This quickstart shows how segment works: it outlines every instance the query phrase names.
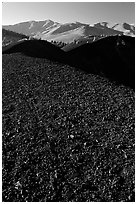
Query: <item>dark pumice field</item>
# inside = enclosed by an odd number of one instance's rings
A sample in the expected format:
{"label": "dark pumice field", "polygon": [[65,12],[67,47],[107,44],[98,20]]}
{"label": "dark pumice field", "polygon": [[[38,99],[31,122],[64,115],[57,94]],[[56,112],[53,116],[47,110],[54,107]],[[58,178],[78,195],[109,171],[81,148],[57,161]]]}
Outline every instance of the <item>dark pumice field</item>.
{"label": "dark pumice field", "polygon": [[25,202],[50,201],[55,202],[62,201],[74,201],[78,202],[89,201],[107,202],[112,201],[124,201],[133,202],[135,198],[134,173],[135,175],[134,162],[134,146],[135,142],[134,133],[134,90],[123,85],[118,85],[102,77],[85,73],[72,67],[45,59],[28,57],[18,53],[16,54],[4,54],[3,57],[3,162],[3,202]]}

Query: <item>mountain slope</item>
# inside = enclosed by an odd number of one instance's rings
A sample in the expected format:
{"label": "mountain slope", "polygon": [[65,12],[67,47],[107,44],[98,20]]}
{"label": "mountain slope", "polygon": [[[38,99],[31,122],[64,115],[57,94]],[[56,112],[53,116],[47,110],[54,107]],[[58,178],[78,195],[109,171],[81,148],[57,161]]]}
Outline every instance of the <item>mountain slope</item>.
{"label": "mountain slope", "polygon": [[84,38],[90,35],[114,35],[118,34],[135,35],[135,27],[132,25],[126,23],[120,24],[109,24],[108,22],[104,22],[93,24],[95,25],[90,25],[78,22],[61,24],[50,20],[47,20],[43,21],[30,21],[8,26],[3,26],[4,29],[6,29],[27,35],[28,35],[39,38],[49,40],[55,40],[67,42],[72,42],[72,41],[80,39],[81,37]]}
{"label": "mountain slope", "polygon": [[132,36],[133,35],[134,37],[135,33],[135,26],[134,25],[130,25],[126,23],[122,24],[123,25],[119,24],[118,24],[113,27],[114,30],[118,30],[123,32],[127,35],[131,35]]}
{"label": "mountain slope", "polygon": [[17,32],[18,33],[22,33],[28,35],[34,35],[38,33],[39,31],[40,33],[44,31],[48,28],[54,25],[58,25],[58,23],[56,23],[50,20],[45,20],[47,21],[29,21],[20,23],[13,25],[3,26],[3,28],[13,31]]}
{"label": "mountain slope", "polygon": [[111,24],[107,22],[102,22],[100,23],[95,24],[93,25],[97,28],[100,28],[106,30],[112,31],[112,33],[115,31],[120,31],[124,33],[126,35],[134,36],[135,34],[135,26],[131,24],[131,25],[127,23],[111,23]]}
{"label": "mountain slope", "polygon": [[12,43],[15,43],[20,40],[24,39],[28,39],[28,36],[22,34],[16,33],[15,32],[3,29],[2,30],[2,46],[5,46]]}

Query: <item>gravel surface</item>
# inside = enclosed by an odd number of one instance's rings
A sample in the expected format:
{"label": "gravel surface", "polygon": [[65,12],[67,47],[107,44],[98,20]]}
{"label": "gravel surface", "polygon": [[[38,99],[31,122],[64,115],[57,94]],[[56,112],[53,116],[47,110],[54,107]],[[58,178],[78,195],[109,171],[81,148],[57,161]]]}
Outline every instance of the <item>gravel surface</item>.
{"label": "gravel surface", "polygon": [[118,201],[135,201],[135,189],[134,179],[135,173],[134,165],[135,154],[134,156],[135,144],[134,121],[135,119],[134,94],[133,90],[122,85],[119,86],[101,77],[79,71],[72,67],[42,59],[27,57],[20,54],[11,54],[7,55],[3,55],[3,136],[3,201],[14,202],[29,202],[50,201],[55,202],[62,201],[95,201],[101,202]]}

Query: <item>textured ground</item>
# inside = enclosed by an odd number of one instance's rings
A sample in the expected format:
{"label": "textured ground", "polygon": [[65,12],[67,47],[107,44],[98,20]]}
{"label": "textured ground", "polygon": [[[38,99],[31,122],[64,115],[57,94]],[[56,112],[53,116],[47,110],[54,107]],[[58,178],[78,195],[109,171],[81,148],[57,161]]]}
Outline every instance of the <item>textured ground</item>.
{"label": "textured ground", "polygon": [[135,171],[134,166],[134,145],[135,141],[134,130],[134,91],[124,86],[119,86],[100,77],[90,74],[86,74],[71,67],[52,62],[45,59],[40,59],[23,56],[19,54],[3,55],[3,139],[3,201],[19,202],[24,201],[90,201],[106,202],[113,201],[135,201],[134,180]]}

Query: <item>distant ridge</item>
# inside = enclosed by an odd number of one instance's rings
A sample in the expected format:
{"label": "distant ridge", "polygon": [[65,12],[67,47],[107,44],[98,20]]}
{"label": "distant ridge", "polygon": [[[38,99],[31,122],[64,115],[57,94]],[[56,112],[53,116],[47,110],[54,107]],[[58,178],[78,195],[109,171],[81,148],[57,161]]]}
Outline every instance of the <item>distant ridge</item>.
{"label": "distant ridge", "polygon": [[41,21],[29,21],[20,23],[13,25],[9,25],[3,26],[4,29],[9,30],[26,35],[32,36],[38,38],[51,41],[52,40],[68,42],[73,42],[71,41],[82,39],[80,38],[85,38],[91,35],[102,35],[106,36],[113,35],[122,34],[131,36],[135,36],[135,26],[131,24],[131,25],[125,22],[123,23],[114,23],[114,24],[107,22],[101,22],[91,25],[78,22],[75,22],[62,24],[48,19],[49,20]]}

